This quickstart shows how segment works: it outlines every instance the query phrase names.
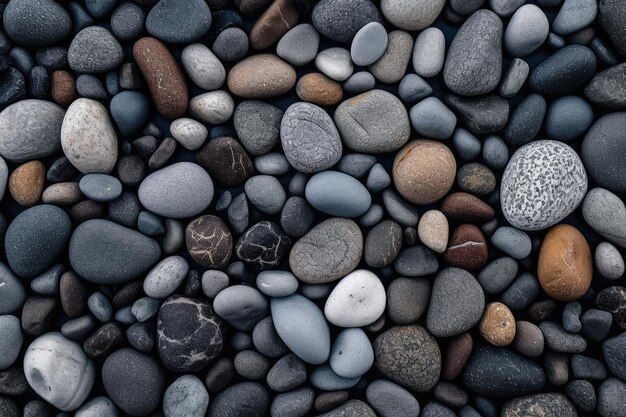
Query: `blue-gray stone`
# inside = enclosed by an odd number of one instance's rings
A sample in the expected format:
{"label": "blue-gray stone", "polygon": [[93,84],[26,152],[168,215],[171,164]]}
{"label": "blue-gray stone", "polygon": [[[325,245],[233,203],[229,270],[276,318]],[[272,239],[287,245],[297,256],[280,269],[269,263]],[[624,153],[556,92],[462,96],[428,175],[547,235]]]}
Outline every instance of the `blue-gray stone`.
{"label": "blue-gray stone", "polygon": [[162,235],[166,233],[166,229],[164,224],[160,217],[150,212],[146,211],[141,211],[137,218],[137,227],[139,231],[149,236],[155,236]]}
{"label": "blue-gray stone", "polygon": [[513,15],[507,26],[504,36],[504,45],[507,52],[515,57],[523,57],[538,49],[545,41],[548,36],[550,27],[547,17],[541,9],[535,5],[531,4],[527,4],[519,8]]}
{"label": "blue-gray stone", "polygon": [[247,381],[233,385],[219,393],[215,398],[210,401],[208,416],[215,417],[259,417],[267,415],[267,411],[270,405],[270,397],[267,391],[261,384]]}
{"label": "blue-gray stone", "polygon": [[626,380],[626,331],[603,342],[602,348],[604,360],[606,363],[611,373],[623,380]]}
{"label": "blue-gray stone", "polygon": [[483,143],[482,156],[485,163],[487,165],[493,169],[501,169],[505,167],[509,158],[509,151],[505,142],[497,136],[488,136]]}
{"label": "blue-gray stone", "polygon": [[23,336],[20,324],[20,320],[15,316],[11,315],[0,315],[0,351],[3,353],[0,356],[0,370],[3,370],[12,366],[17,359],[21,349],[23,340]]}
{"label": "blue-gray stone", "polygon": [[118,322],[125,325],[130,326],[138,322],[132,313],[131,306],[127,306],[121,308],[117,310],[113,318]]}
{"label": "blue-gray stone", "polygon": [[[33,97],[37,99],[45,99],[48,93],[50,86],[50,78],[46,69],[42,66],[35,66],[31,72],[29,77],[30,85],[30,92]],[[10,85],[14,85],[12,81]],[[17,93],[21,95],[21,91]],[[15,93],[11,93],[12,96]],[[16,91],[15,89],[12,90]]]}
{"label": "blue-gray stone", "polygon": [[138,5],[132,2],[125,2],[116,8],[111,17],[111,28],[116,37],[123,41],[133,40],[140,36],[144,28],[145,14],[144,10]]}
{"label": "blue-gray stone", "polygon": [[280,182],[277,178],[269,175],[258,175],[250,178],[245,182],[244,189],[247,197],[250,203],[261,212],[268,214],[278,214],[282,209],[286,200],[286,194]]}
{"label": "blue-gray stone", "polygon": [[101,100],[107,98],[107,93],[104,87],[99,79],[92,75],[88,74],[82,74],[77,78],[76,83],[76,88],[78,93],[83,97]]}
{"label": "blue-gray stone", "polygon": [[[612,325],[613,317],[610,312],[596,309],[589,309],[581,316],[582,334],[587,340],[595,342],[601,342],[606,339]],[[605,357],[605,361],[610,368],[609,360]]]}
{"label": "blue-gray stone", "polygon": [[382,379],[378,379],[371,382],[368,386],[365,393],[368,402],[381,417],[418,417],[420,411],[420,407],[416,398],[408,391],[399,385],[387,380]]}
{"label": "blue-gray stone", "polygon": [[103,219],[92,219],[81,224],[74,230],[69,247],[69,259],[74,271],[89,282],[108,285],[126,282],[140,275],[156,263],[160,256],[160,248],[157,242],[136,231]]}
{"label": "blue-gray stone", "polygon": [[113,315],[113,308],[110,302],[105,295],[100,292],[95,292],[90,295],[87,301],[87,305],[91,313],[100,321],[104,323],[110,321]]}
{"label": "blue-gray stone", "polygon": [[110,109],[111,115],[122,135],[128,136],[139,132],[148,120],[150,113],[150,100],[143,93],[136,91],[123,91],[112,98],[110,105]]}
{"label": "blue-gray stone", "polygon": [[575,301],[571,301],[566,304],[563,310],[562,317],[563,324],[563,328],[569,333],[576,334],[580,332],[582,325],[580,321],[580,317],[582,312],[582,307],[579,303]]}
{"label": "blue-gray stone", "polygon": [[273,152],[268,154],[262,155],[255,158],[254,163],[255,168],[258,172],[262,174],[278,176],[286,174],[291,168],[291,166],[286,158],[282,153],[277,152]]}
{"label": "blue-gray stone", "polygon": [[106,174],[88,174],[83,176],[79,182],[80,191],[88,198],[98,202],[109,202],[114,201],[120,197],[122,193],[122,184],[117,178]]}
{"label": "blue-gray stone", "polygon": [[161,304],[161,300],[149,297],[142,297],[134,302],[131,308],[131,311],[138,321],[139,322],[144,322],[155,316],[158,312]]}
{"label": "blue-gray stone", "polygon": [[22,74],[27,75],[31,72],[35,64],[32,56],[26,49],[19,47],[13,47],[9,52],[8,56],[13,62],[12,66],[18,69]]}
{"label": "blue-gray stone", "polygon": [[415,206],[409,203],[401,197],[394,191],[388,188],[383,191],[383,203],[390,217],[403,226],[417,226],[419,218],[418,212]]}
{"label": "blue-gray stone", "polygon": [[299,294],[293,294],[286,297],[271,299],[271,311],[274,325],[278,334],[285,344],[299,357],[306,362],[317,365],[324,363],[329,358],[331,348],[329,327],[321,310],[311,301]]}
{"label": "blue-gray stone", "polygon": [[104,17],[110,13],[113,8],[116,4],[118,0],[85,0],[85,5],[90,15],[96,18],[100,18]]}
{"label": "blue-gray stone", "polygon": [[556,33],[563,36],[569,35],[583,29],[592,23],[596,17],[598,9],[598,4],[596,0],[565,0],[552,24],[552,30]]}
{"label": "blue-gray stone", "polygon": [[544,128],[548,138],[555,140],[566,141],[575,139],[585,134],[593,122],[594,117],[594,113],[592,108],[587,101],[577,96],[560,97],[553,101],[549,107],[546,115]]}
{"label": "blue-gray stone", "polygon": [[254,288],[244,285],[233,285],[219,292],[212,303],[216,314],[238,330],[245,331],[252,330],[259,321],[268,315],[269,311],[268,301],[264,295]]}
{"label": "blue-gray stone", "polygon": [[422,78],[419,75],[410,73],[406,75],[401,81],[398,88],[398,93],[400,97],[405,103],[412,104],[432,94],[432,87]]}
{"label": "blue-gray stone", "polygon": [[381,164],[377,163],[372,168],[369,173],[366,183],[368,190],[374,193],[379,192],[388,187],[391,183],[391,178],[388,173],[385,169]]}
{"label": "blue-gray stone", "polygon": [[351,153],[343,156],[337,165],[337,169],[342,172],[356,178],[362,178],[373,166],[377,160],[375,156],[366,154]]}
{"label": "blue-gray stone", "polygon": [[309,387],[304,387],[289,392],[276,395],[271,405],[270,412],[272,416],[291,417],[298,417],[306,415],[313,407],[315,398],[315,393],[313,389]]}
{"label": "blue-gray stone", "polygon": [[452,143],[457,154],[462,160],[469,161],[476,159],[481,152],[481,143],[479,139],[475,137],[472,133],[463,128],[456,128],[452,136]]}
{"label": "blue-gray stone", "polygon": [[626,112],[616,112],[607,114],[596,121],[589,130],[583,142],[581,150],[582,158],[591,177],[601,186],[615,193],[621,193],[626,191],[626,166],[623,162],[626,157],[626,142],[623,138],[623,133],[626,128]]}
{"label": "blue-gray stone", "polygon": [[284,297],[293,294],[298,288],[298,280],[290,271],[270,270],[260,272],[257,276],[256,281],[257,288],[266,295],[273,297]]}
{"label": "blue-gray stone", "polygon": [[146,21],[146,30],[153,36],[169,43],[190,43],[199,39],[206,34],[211,26],[212,20],[211,12],[207,3],[203,0],[161,0],[154,5],[148,14]]}
{"label": "blue-gray stone", "polygon": [[12,40],[18,44],[28,47],[36,47],[49,45],[57,43],[64,39],[70,34],[72,27],[72,23],[68,14],[62,6],[55,1],[51,0],[13,0],[7,4],[3,14],[3,22],[5,31]]}
{"label": "blue-gray stone", "polygon": [[603,417],[621,417],[626,407],[626,383],[616,378],[609,378],[602,383],[598,389],[598,394],[597,398],[598,404],[596,410]]}
{"label": "blue-gray stone", "polygon": [[[271,316],[268,316],[255,325],[252,334],[252,338],[253,344],[257,351],[266,357],[277,358],[283,356],[290,351],[282,341],[276,331]],[[302,363],[302,367],[304,370],[304,363],[294,355],[292,356]]]}
{"label": "blue-gray stone", "polygon": [[359,29],[352,40],[351,47],[351,58],[355,65],[360,66],[367,66],[374,63],[383,56],[387,48],[388,38],[387,32],[382,24],[378,22],[370,22]]}
{"label": "blue-gray stone", "polygon": [[65,272],[65,266],[62,264],[57,264],[32,280],[30,286],[33,291],[41,295],[57,295],[59,292],[59,287],[61,275]]}
{"label": "blue-gray stone", "polygon": [[535,300],[539,293],[539,283],[536,277],[528,273],[522,273],[515,280],[506,290],[501,297],[501,302],[514,311],[519,311],[524,309],[530,305]]}
{"label": "blue-gray stone", "polygon": [[12,221],[7,230],[5,238],[5,248],[8,264],[17,275],[26,278],[32,278],[47,270],[57,259],[65,249],[71,233],[71,222],[69,217],[60,207],[49,205],[38,205],[22,212]]}
{"label": "blue-gray stone", "polygon": [[518,266],[516,261],[509,257],[502,257],[491,262],[481,270],[477,277],[478,281],[481,285],[486,294],[497,294],[505,290],[516,277],[518,270]]}
{"label": "blue-gray stone", "polygon": [[74,29],[75,32],[79,32],[85,28],[94,24],[94,20],[84,7],[83,5],[73,0],[70,4],[70,11],[72,18]]}
{"label": "blue-gray stone", "polygon": [[556,352],[569,353],[579,353],[584,352],[587,347],[587,342],[581,335],[573,335],[566,332],[560,324],[548,321],[544,321],[538,324],[538,325],[544,335],[546,346]]}
{"label": "blue-gray stone", "polygon": [[442,140],[447,139],[452,135],[457,122],[455,114],[443,103],[437,97],[429,97],[424,99],[412,107],[409,113],[411,124],[417,133],[427,138]]}
{"label": "blue-gray stone", "polygon": [[302,23],[292,28],[281,38],[276,47],[276,52],[278,56],[293,65],[298,66],[302,66],[307,64],[314,60],[318,50],[320,36],[312,25],[306,23]]}
{"label": "blue-gray stone", "polygon": [[354,94],[358,94],[372,90],[375,86],[376,81],[374,77],[370,72],[366,71],[360,71],[351,75],[343,84],[343,88],[346,92]]}
{"label": "blue-gray stone", "polygon": [[99,397],[95,397],[85,402],[76,412],[75,417],[118,417],[118,412],[117,408],[113,402],[108,397],[100,396]]}
{"label": "blue-gray stone", "polygon": [[576,91],[580,88],[592,77],[595,72],[597,64],[595,54],[588,47],[581,45],[569,45],[560,49],[544,60],[532,70],[529,79],[530,87],[535,91],[544,95],[564,95]]}
{"label": "blue-gray stone", "polygon": [[213,52],[221,61],[228,62],[233,62],[238,61],[244,57],[248,51],[249,43],[248,37],[245,31],[237,27],[230,27],[220,32],[213,44]]}
{"label": "blue-gray stone", "polygon": [[530,94],[521,101],[513,111],[509,119],[504,132],[504,140],[509,144],[515,146],[520,146],[533,140],[539,132],[543,123],[546,111],[546,101],[540,94]]}
{"label": "blue-gray stone", "polygon": [[330,366],[336,375],[346,378],[352,378],[359,377],[364,374],[370,369],[374,362],[374,352],[371,344],[365,332],[359,328],[350,328],[342,330],[336,337],[331,350],[329,361]]}
{"label": "blue-gray stone", "polygon": [[369,0],[322,0],[316,4],[312,12],[311,19],[313,24],[319,33],[331,40],[343,43],[350,43],[357,32],[365,25],[370,22],[382,22],[381,16],[376,6]]}
{"label": "blue-gray stone", "polygon": [[75,36],[70,45],[67,57],[69,65],[74,71],[86,73],[103,73],[117,68],[121,63],[123,59],[123,51],[121,46],[112,34],[105,28],[98,26],[91,26],[82,30]]}
{"label": "blue-gray stone", "polygon": [[515,228],[506,226],[502,226],[497,229],[491,238],[491,243],[497,248],[516,259],[523,259],[530,255],[532,248],[532,243],[530,237],[524,232]]}
{"label": "blue-gray stone", "polygon": [[4,264],[0,262],[0,314],[5,314],[12,313],[20,309],[23,305],[26,298],[26,291],[19,278],[15,276],[11,270]]}
{"label": "blue-gray stone", "polygon": [[109,95],[113,96],[119,93],[120,92],[119,77],[117,73],[115,72],[111,72],[106,75],[105,82],[106,89]]}
{"label": "blue-gray stone", "polygon": [[395,259],[393,265],[396,272],[402,276],[413,277],[418,277],[433,274],[439,269],[439,264],[434,252],[425,246],[422,245],[418,246],[414,246],[403,249]]}
{"label": "blue-gray stone", "polygon": [[360,379],[360,376],[349,378],[342,377],[336,374],[328,364],[325,364],[314,369],[310,377],[310,382],[314,387],[324,391],[334,391],[345,390],[356,386]]}
{"label": "blue-gray stone", "polygon": [[165,417],[174,417],[178,416],[195,417],[204,417],[209,403],[209,395],[202,381],[195,376],[191,375],[183,375],[177,379],[166,389],[163,399],[163,412]]}
{"label": "blue-gray stone", "polygon": [[305,196],[308,202],[316,209],[332,216],[345,217],[357,217],[365,213],[369,208],[371,204],[371,196],[366,188],[356,179],[346,174],[335,171],[326,171],[314,175],[307,184],[305,191]]}

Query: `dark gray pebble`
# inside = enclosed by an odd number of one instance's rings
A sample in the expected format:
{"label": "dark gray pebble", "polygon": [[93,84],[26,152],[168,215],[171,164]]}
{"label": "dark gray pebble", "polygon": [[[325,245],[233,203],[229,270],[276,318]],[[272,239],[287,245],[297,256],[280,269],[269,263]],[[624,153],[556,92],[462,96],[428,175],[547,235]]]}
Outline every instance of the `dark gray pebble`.
{"label": "dark gray pebble", "polygon": [[596,69],[597,64],[595,54],[590,49],[585,46],[579,45],[569,45],[560,49],[551,55],[534,68],[530,75],[529,80],[530,87],[535,91],[541,94],[550,95],[564,95],[575,91],[584,85],[593,75]]}
{"label": "dark gray pebble", "polygon": [[13,0],[5,7],[3,15],[3,20],[4,28],[9,37],[18,44],[29,47],[45,46],[57,43],[66,38],[70,33],[72,27],[72,23],[68,14],[62,6],[53,0]]}
{"label": "dark gray pebble", "polygon": [[149,11],[146,21],[146,30],[153,36],[168,43],[190,43],[199,39],[207,33],[212,23],[211,11],[205,1],[201,0],[161,0]]}
{"label": "dark gray pebble", "polygon": [[260,417],[265,416],[270,405],[270,398],[266,389],[258,383],[252,382],[241,382],[226,389],[213,398],[209,407],[208,416],[213,417],[229,417],[233,416],[242,417]]}
{"label": "dark gray pebble", "polygon": [[515,146],[520,146],[529,142],[535,138],[541,129],[546,111],[546,101],[540,94],[531,94],[524,98],[513,111],[504,132],[504,140],[509,144]]}
{"label": "dark gray pebble", "polygon": [[476,98],[471,98],[452,95],[452,93],[446,96],[446,102],[457,114],[470,132],[477,134],[486,134],[498,131],[504,127],[509,119],[509,106],[508,101],[495,95],[488,95]]}
{"label": "dark gray pebble", "polygon": [[377,7],[369,0],[321,0],[314,8],[311,16],[313,25],[320,34],[332,40],[344,43],[350,43],[358,30],[368,23],[373,22],[377,22],[382,23],[382,19]]}

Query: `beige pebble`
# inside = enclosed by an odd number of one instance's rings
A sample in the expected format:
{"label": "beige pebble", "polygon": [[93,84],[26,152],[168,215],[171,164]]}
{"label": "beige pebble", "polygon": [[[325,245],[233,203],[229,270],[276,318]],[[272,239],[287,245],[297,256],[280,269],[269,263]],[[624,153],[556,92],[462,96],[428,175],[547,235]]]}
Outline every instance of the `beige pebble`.
{"label": "beige pebble", "polygon": [[77,182],[63,182],[59,183],[56,183],[49,186],[44,190],[42,197],[43,204],[44,203],[64,206],[65,205],[72,205],[78,203],[82,198],[82,193],[81,193]]}
{"label": "beige pebble", "polygon": [[418,235],[422,243],[437,253],[442,253],[446,250],[448,242],[449,228],[448,222],[446,216],[441,212],[437,210],[430,210],[421,217],[418,227]]}
{"label": "beige pebble", "polygon": [[516,322],[513,315],[507,306],[499,302],[494,302],[487,305],[479,327],[481,335],[485,338],[486,341],[496,346],[507,346],[514,340],[516,332]]}

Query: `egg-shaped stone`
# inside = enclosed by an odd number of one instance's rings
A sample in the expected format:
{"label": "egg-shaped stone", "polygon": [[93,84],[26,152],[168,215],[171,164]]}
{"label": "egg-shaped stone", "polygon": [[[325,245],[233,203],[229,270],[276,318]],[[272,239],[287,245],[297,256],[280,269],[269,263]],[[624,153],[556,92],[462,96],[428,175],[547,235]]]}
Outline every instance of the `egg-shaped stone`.
{"label": "egg-shaped stone", "polygon": [[305,196],[307,201],[316,209],[332,216],[352,218],[357,217],[365,213],[369,208],[371,204],[371,196],[365,186],[352,176],[336,171],[325,171],[314,175],[307,184],[305,190]]}
{"label": "egg-shaped stone", "polygon": [[384,287],[381,281],[374,273],[367,270],[356,270],[345,277],[337,284],[327,299],[324,310],[325,315],[328,321],[337,326],[344,327],[357,327],[366,326],[374,322],[383,314],[386,304],[386,295]]}

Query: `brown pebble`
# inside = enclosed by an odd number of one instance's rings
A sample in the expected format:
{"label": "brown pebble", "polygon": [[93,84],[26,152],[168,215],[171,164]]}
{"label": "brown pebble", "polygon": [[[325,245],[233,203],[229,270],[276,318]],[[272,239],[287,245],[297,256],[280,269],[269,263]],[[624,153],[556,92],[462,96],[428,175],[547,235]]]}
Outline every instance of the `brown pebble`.
{"label": "brown pebble", "polygon": [[245,98],[269,98],[279,96],[287,92],[293,88],[296,82],[296,73],[293,67],[275,55],[271,54],[258,54],[247,58],[236,64],[230,71],[227,78],[227,84],[230,91],[236,95]]}
{"label": "brown pebble", "polygon": [[516,323],[513,315],[507,306],[499,302],[492,302],[486,306],[485,311],[481,320],[479,328],[481,334],[485,340],[495,346],[503,347],[508,345],[513,342],[516,332]]}
{"label": "brown pebble", "polygon": [[473,339],[469,333],[464,333],[451,339],[448,345],[444,361],[442,367],[442,378],[449,381],[455,379],[460,373],[462,371],[470,356],[473,348]]}
{"label": "brown pebble", "polygon": [[44,189],[45,183],[46,170],[44,164],[39,161],[35,160],[23,164],[16,168],[10,176],[8,184],[10,193],[15,201],[22,206],[28,207],[37,204],[40,200]]}
{"label": "brown pebble", "polygon": [[62,107],[68,107],[78,96],[75,81],[73,77],[69,72],[62,70],[57,70],[52,73],[51,78],[51,95],[53,100]]}
{"label": "brown pebble", "polygon": [[296,86],[296,93],[301,100],[316,104],[322,106],[332,106],[340,102],[343,96],[343,92],[341,84],[320,73],[308,73],[299,79]]}
{"label": "brown pebble", "polygon": [[403,78],[406,73],[407,68],[412,56],[413,48],[413,39],[410,33],[400,30],[396,30],[388,33],[388,42],[386,50],[380,59],[369,67],[370,72],[378,80],[384,83],[389,84],[397,83]]}
{"label": "brown pebble", "polygon": [[468,224],[462,224],[454,230],[450,239],[448,247],[443,255],[444,260],[450,265],[470,270],[478,269],[486,264],[488,256],[488,246],[482,233],[478,227]]}
{"label": "brown pebble", "polygon": [[461,192],[456,192],[447,196],[443,201],[440,208],[447,218],[452,221],[468,223],[482,224],[491,220],[495,214],[494,209],[478,198],[469,193]]}
{"label": "brown pebble", "polygon": [[156,109],[161,116],[168,119],[174,119],[182,116],[186,111],[189,99],[187,87],[184,76],[178,64],[166,46],[155,38],[145,37],[140,39],[134,44],[133,51],[134,58],[142,73],[150,91]]}
{"label": "brown pebble", "polygon": [[44,190],[42,197],[42,202],[46,204],[53,204],[62,206],[75,204],[81,200],[82,195],[77,182],[62,182],[60,183],[56,183],[49,186]]}
{"label": "brown pebble", "polygon": [[590,287],[593,271],[593,267],[590,248],[585,238],[575,227],[563,223],[552,228],[545,236],[540,249],[537,267],[538,278],[542,288],[550,297],[559,301],[571,301],[582,297]]}
{"label": "brown pebble", "polygon": [[89,294],[87,287],[83,283],[81,279],[74,272],[68,271],[61,275],[59,286],[59,296],[63,310],[69,318],[77,318],[84,314],[87,308],[87,301]]}
{"label": "brown pebble", "polygon": [[497,184],[495,176],[489,168],[479,163],[468,163],[459,168],[457,175],[457,184],[461,190],[476,195],[485,196],[493,192]]}
{"label": "brown pebble", "polygon": [[233,187],[242,184],[247,178],[253,174],[254,168],[252,161],[241,144],[233,138],[229,137],[221,137],[209,141],[196,155],[196,159],[199,165],[202,166],[219,185],[227,187]]}
{"label": "brown pebble", "polygon": [[544,347],[544,337],[540,328],[535,324],[525,321],[517,321],[516,326],[516,334],[512,344],[513,348],[522,354],[529,357],[539,357],[543,353]]}
{"label": "brown pebble", "polygon": [[103,204],[96,202],[92,200],[85,200],[76,204],[71,208],[70,213],[71,218],[77,223],[81,223],[87,220],[98,218],[102,217],[105,212],[105,208]]}
{"label": "brown pebble", "polygon": [[260,17],[256,21],[250,32],[250,45],[257,50],[263,50],[268,48],[278,42],[285,33],[295,26],[299,17],[299,12],[293,0],[275,0]]}
{"label": "brown pebble", "polygon": [[332,392],[324,392],[317,396],[314,403],[315,410],[320,413],[324,413],[325,412],[333,409],[341,405],[347,401],[349,397],[348,391],[334,391]]}
{"label": "brown pebble", "polygon": [[450,149],[440,142],[429,140],[415,140],[410,142],[401,149],[396,156],[393,165],[393,181],[400,194],[408,200],[416,204],[430,204],[442,198],[452,187],[456,173],[456,161]]}
{"label": "brown pebble", "polygon": [[211,215],[204,215],[190,222],[186,229],[185,236],[186,246],[193,260],[205,269],[218,269],[226,266],[231,256],[233,248],[233,243],[232,236],[225,222],[218,217]]}

